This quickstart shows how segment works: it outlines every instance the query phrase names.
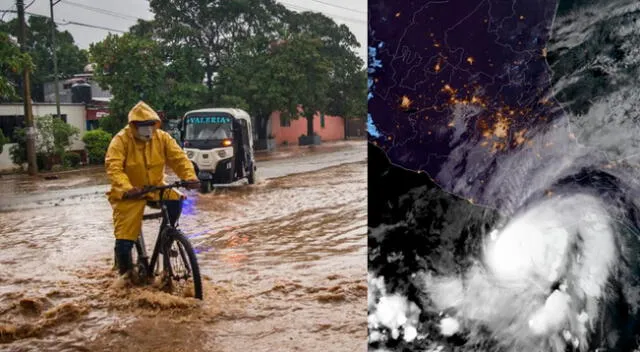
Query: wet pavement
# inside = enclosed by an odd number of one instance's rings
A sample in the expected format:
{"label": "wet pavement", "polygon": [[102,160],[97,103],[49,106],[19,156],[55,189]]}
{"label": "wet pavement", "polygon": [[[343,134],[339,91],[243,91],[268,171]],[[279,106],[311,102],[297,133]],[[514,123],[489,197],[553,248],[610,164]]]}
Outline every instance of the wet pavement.
{"label": "wet pavement", "polygon": [[[91,202],[97,199],[102,200],[103,195],[108,189],[108,182],[103,167],[90,167],[85,169],[75,171],[44,174],[34,177],[29,177],[25,175],[11,175],[0,177],[0,212],[14,210],[67,205]],[[346,142],[330,143],[318,147],[284,148],[280,151],[258,157],[256,163],[258,170],[257,175],[258,179],[268,179],[318,170],[322,168],[329,167],[351,162],[357,162],[366,159],[366,141],[350,141]],[[49,176],[54,176],[59,179],[44,180]],[[172,179],[170,171],[168,172],[170,181]]]}
{"label": "wet pavement", "polygon": [[[181,220],[181,227],[196,249],[204,277],[204,302],[175,296],[146,287],[114,291],[108,287],[116,276],[111,267],[113,240],[110,208],[103,195],[98,171],[49,181],[53,188],[31,192],[29,184],[15,184],[0,203],[6,211],[0,213],[0,307],[0,350],[15,351],[330,351],[366,351],[366,230],[367,212],[366,144],[361,142],[340,150],[285,159],[259,162],[260,180],[259,184],[217,188],[212,194],[191,193]],[[154,243],[159,221],[153,220],[144,224],[145,238],[149,247]],[[12,212],[8,199],[21,200],[21,210]],[[10,188],[11,180],[1,179],[2,189]]]}
{"label": "wet pavement", "polygon": [[356,139],[355,140],[339,141],[335,141],[319,144],[321,145],[300,146],[294,145],[282,146],[284,145],[278,146],[275,150],[269,151],[259,151],[255,153],[255,158],[257,162],[261,161],[283,159],[287,158],[302,157],[310,155],[317,155],[323,153],[337,152],[343,150],[351,148],[360,144],[366,140],[362,139],[360,140]]}

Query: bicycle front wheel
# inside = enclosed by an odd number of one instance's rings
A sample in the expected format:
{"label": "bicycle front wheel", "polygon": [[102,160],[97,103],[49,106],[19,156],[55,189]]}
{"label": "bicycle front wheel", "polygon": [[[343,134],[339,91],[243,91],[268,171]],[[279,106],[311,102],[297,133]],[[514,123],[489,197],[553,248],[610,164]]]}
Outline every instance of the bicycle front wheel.
{"label": "bicycle front wheel", "polygon": [[181,231],[174,230],[167,234],[167,239],[163,253],[163,262],[165,278],[171,286],[172,290],[181,295],[194,297],[198,299],[203,299],[202,285],[200,272],[195,252],[191,244]]}

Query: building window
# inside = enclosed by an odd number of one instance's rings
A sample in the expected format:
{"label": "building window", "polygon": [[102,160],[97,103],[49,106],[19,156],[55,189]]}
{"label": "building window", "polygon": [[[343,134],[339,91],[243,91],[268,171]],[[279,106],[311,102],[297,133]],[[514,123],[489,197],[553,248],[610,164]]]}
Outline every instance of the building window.
{"label": "building window", "polygon": [[322,128],[325,128],[325,114],[323,113],[321,113],[320,118],[320,123]]}
{"label": "building window", "polygon": [[291,120],[288,118],[283,118],[281,115],[280,118],[280,126],[283,127],[290,127],[291,125]]}
{"label": "building window", "polygon": [[4,136],[8,138],[9,142],[15,142],[14,137],[14,131],[17,129],[24,128],[25,124],[24,115],[2,115],[0,118],[0,129],[4,135]]}

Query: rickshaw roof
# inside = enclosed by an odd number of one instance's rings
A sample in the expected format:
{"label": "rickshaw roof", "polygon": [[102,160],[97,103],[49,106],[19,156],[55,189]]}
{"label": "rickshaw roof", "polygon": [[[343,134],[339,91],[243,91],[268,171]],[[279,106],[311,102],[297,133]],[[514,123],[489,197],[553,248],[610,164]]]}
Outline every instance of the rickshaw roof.
{"label": "rickshaw roof", "polygon": [[241,119],[251,121],[250,115],[245,111],[241,109],[231,108],[208,108],[204,109],[194,110],[186,112],[184,116],[191,114],[200,113],[226,113],[231,115],[237,119]]}

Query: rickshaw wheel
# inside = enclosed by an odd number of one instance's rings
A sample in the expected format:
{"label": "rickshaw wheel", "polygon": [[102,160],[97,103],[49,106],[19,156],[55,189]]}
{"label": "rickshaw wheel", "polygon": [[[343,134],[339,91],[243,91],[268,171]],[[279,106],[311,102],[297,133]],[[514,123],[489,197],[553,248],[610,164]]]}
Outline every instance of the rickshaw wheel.
{"label": "rickshaw wheel", "polygon": [[211,192],[212,190],[212,183],[209,181],[201,181],[200,189],[201,193],[206,194]]}

